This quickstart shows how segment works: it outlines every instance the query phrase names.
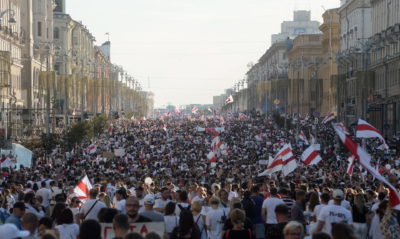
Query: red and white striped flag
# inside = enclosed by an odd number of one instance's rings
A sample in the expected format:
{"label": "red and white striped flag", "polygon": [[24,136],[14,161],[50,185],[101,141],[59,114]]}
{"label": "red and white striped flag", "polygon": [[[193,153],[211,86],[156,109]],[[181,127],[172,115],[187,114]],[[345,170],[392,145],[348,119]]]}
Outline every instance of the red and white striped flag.
{"label": "red and white striped flag", "polygon": [[233,103],[234,102],[233,97],[231,94],[227,99],[226,98],[225,104]]}
{"label": "red and white striped flag", "polygon": [[[295,169],[291,170],[292,169],[293,165],[292,159],[294,159],[294,157],[290,144],[285,144],[278,152],[275,157],[271,160],[271,157],[267,168],[263,173],[259,174],[259,176],[271,175],[273,173],[282,170],[284,171],[285,176],[294,170]],[[285,169],[286,167],[286,172],[287,174],[285,174]],[[297,163],[296,166],[297,168]]]}
{"label": "red and white striped flag", "polygon": [[303,131],[300,131],[300,132],[299,136],[300,140],[304,141],[306,145],[309,145],[309,143],[306,136]]}
{"label": "red and white striped flag", "polygon": [[353,173],[355,161],[355,159],[354,155],[353,155],[349,157],[348,160],[349,164],[347,170],[347,174],[349,174],[351,176]]}
{"label": "red and white striped flag", "polygon": [[390,192],[389,198],[389,202],[390,206],[396,208],[394,209],[400,210],[400,197],[395,187],[386,180],[376,169],[372,167],[370,163],[371,157],[363,148],[356,143],[347,135],[345,133],[341,128],[333,124],[335,130],[340,139],[348,150],[354,155],[355,159],[357,159],[361,166],[364,168],[376,178],[387,186]]}
{"label": "red and white striped flag", "polygon": [[331,113],[327,115],[326,115],[322,122],[324,124],[325,124],[333,120],[334,118],[335,120],[335,113]]}
{"label": "red and white striped flag", "polygon": [[77,185],[74,189],[74,192],[77,197],[81,200],[83,201],[89,198],[89,192],[91,188],[92,190],[92,185],[90,182],[90,181],[86,174],[84,177]]}
{"label": "red and white striped flag", "polygon": [[88,154],[94,154],[96,152],[97,148],[95,144],[91,144],[91,146],[90,144],[86,151]]}
{"label": "red and white striped flag", "polygon": [[322,159],[318,153],[319,152],[315,149],[314,145],[311,145],[304,151],[301,157],[304,164],[308,166],[309,165],[316,165],[319,161],[323,160]]}
{"label": "red and white striped flag", "polygon": [[207,156],[208,160],[211,162],[217,162],[217,158],[214,152],[212,151],[210,151]]}
{"label": "red and white striped flag", "polygon": [[345,133],[346,135],[350,135],[350,131],[345,127],[343,123],[337,123],[336,125],[342,129]]}
{"label": "red and white striped flag", "polygon": [[195,114],[198,112],[199,108],[197,107],[193,107],[191,111],[194,115]]}
{"label": "red and white striped flag", "polygon": [[367,122],[361,119],[359,119],[358,122],[356,129],[356,137],[359,138],[379,138],[382,144],[382,145],[378,147],[378,149],[385,150],[389,148],[386,143],[382,133],[370,124]]}

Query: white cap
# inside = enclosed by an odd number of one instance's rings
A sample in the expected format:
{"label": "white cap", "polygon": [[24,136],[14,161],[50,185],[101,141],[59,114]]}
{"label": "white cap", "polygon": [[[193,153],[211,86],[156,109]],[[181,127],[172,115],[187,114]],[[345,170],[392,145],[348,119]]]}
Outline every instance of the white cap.
{"label": "white cap", "polygon": [[155,203],[154,195],[150,194],[149,194],[145,196],[144,200],[144,204],[150,205],[154,205]]}
{"label": "white cap", "polygon": [[344,195],[343,191],[339,189],[335,189],[333,192],[333,199],[340,200],[344,199]]}
{"label": "white cap", "polygon": [[13,239],[17,238],[24,237],[28,236],[30,234],[29,231],[20,231],[16,226],[16,225],[10,223],[6,223],[6,224],[0,226],[0,238],[5,239]]}

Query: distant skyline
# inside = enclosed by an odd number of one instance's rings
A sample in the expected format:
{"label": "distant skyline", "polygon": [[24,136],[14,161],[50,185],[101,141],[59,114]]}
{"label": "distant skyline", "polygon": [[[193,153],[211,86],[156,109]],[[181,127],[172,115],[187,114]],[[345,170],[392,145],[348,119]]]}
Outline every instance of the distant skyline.
{"label": "distant skyline", "polygon": [[104,0],[66,0],[66,9],[73,19],[82,22],[96,38],[96,45],[100,45],[108,39],[106,32],[110,33],[112,63],[123,66],[126,71],[140,82],[144,89],[155,93],[155,107],[165,106],[169,103],[174,105],[197,104],[212,104],[212,96],[222,94],[224,90],[233,86],[238,80],[243,79],[248,69],[246,65],[250,62],[256,63],[269,47],[271,34],[279,33],[281,21],[293,20],[293,10],[311,10],[312,20],[322,21],[322,14],[325,10],[339,7],[341,0],[155,0],[118,0],[114,1]]}

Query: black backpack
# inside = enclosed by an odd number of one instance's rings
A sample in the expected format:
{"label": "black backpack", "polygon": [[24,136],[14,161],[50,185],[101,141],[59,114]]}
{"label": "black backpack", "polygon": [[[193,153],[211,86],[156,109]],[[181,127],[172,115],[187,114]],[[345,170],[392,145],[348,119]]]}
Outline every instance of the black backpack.
{"label": "black backpack", "polygon": [[180,214],[182,214],[182,212],[190,212],[191,214],[191,207],[190,203],[189,206],[185,207],[183,207],[183,206],[179,204],[177,205],[181,211],[180,210]]}

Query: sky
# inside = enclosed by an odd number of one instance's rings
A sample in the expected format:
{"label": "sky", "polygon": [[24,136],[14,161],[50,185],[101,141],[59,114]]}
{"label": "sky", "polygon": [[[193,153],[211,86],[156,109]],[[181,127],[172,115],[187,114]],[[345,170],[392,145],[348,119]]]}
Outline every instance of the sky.
{"label": "sky", "polygon": [[140,82],[144,89],[155,93],[155,107],[161,107],[171,104],[175,105],[198,104],[211,104],[213,96],[222,94],[226,88],[231,88],[237,82],[245,77],[250,62],[256,63],[269,47],[271,34],[280,33],[280,22],[287,20],[293,20],[293,10],[311,10],[312,20],[323,21],[321,16],[325,9],[335,8],[339,7],[339,0],[66,0],[66,11],[74,19],[83,23],[96,38],[96,45],[100,45],[109,38],[105,33],[110,33],[111,49],[111,60],[113,64],[121,65],[127,72]]}

